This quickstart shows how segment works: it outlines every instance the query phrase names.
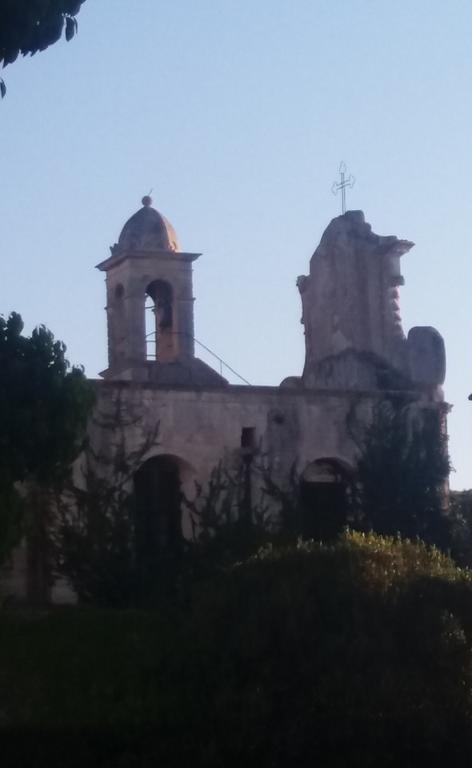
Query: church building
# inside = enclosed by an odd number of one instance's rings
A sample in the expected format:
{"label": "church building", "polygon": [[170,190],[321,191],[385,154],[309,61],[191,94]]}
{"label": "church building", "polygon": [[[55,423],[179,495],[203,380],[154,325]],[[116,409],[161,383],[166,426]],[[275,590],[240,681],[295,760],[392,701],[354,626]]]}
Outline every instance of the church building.
{"label": "church building", "polygon": [[[442,386],[445,374],[445,351],[442,336],[432,327],[414,327],[405,336],[400,317],[399,290],[403,282],[399,260],[414,245],[406,240],[374,234],[361,211],[350,211],[330,221],[309,263],[308,274],[297,278],[305,340],[304,371],[290,371],[278,386],[234,385],[195,355],[193,272],[200,254],[182,251],[171,223],[153,207],[151,198],[144,196],[141,208],[126,222],[109,256],[97,265],[105,277],[108,342],[108,366],[94,384],[97,398],[89,436],[94,455],[112,456],[118,451],[140,457],[131,481],[147,532],[159,549],[175,537],[192,535],[192,521],[180,497],[193,498],[198,486],[205,491],[213,471],[223,462],[228,467],[244,466],[247,490],[257,498],[260,466],[265,466],[274,481],[284,488],[295,468],[300,484],[300,495],[307,503],[306,534],[312,536],[317,524],[310,517],[318,505],[333,518],[333,527],[342,524],[343,498],[348,478],[354,474],[359,447],[356,437],[371,420],[374,404],[387,397],[406,395],[418,409],[429,408],[445,414]],[[12,581],[19,588],[18,574]]]}
{"label": "church building", "polygon": [[[359,210],[348,212],[330,222],[310,262],[308,275],[298,277],[306,350],[302,375],[290,375],[277,386],[232,385],[195,355],[193,267],[198,268],[199,254],[180,251],[177,235],[165,217],[152,207],[152,200],[145,196],[142,208],[127,221],[109,257],[98,265],[106,280],[108,343],[108,367],[98,388],[98,408],[111,413],[118,397],[125,412],[136,414],[136,421],[127,427],[127,441],[136,448],[146,440],[145,431],[159,423],[158,443],[139,470],[138,482],[148,488],[148,503],[159,509],[159,496],[168,485],[170,476],[191,497],[196,482],[205,487],[212,471],[222,460],[236,463],[243,457],[266,462],[275,480],[284,486],[295,463],[312,501],[320,491],[324,504],[335,504],[340,492],[333,487],[355,469],[357,447],[353,432],[356,424],[366,425],[375,402],[393,392],[408,392],[420,407],[437,407],[443,400],[442,385],[445,374],[445,356],[443,339],[432,327],[413,327],[405,339],[400,317],[399,289],[403,282],[399,259],[414,245],[406,240],[375,235]],[[189,535],[189,520],[181,519],[184,534]],[[93,440],[104,441],[99,429]]]}

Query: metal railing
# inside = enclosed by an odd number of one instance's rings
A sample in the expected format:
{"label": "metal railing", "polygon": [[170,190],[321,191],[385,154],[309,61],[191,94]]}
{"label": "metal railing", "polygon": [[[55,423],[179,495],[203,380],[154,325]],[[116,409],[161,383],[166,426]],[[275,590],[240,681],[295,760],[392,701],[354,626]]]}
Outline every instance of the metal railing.
{"label": "metal railing", "polygon": [[[188,335],[177,332],[171,332],[173,335],[190,337],[198,345],[218,361],[220,375],[223,375],[224,368],[229,371],[241,381],[245,384],[250,386],[250,382],[242,376],[233,368],[227,363],[223,359],[207,346],[196,338]],[[152,361],[159,361],[156,340],[156,331],[152,331],[146,335],[146,351],[147,349],[146,359]],[[149,345],[153,345],[155,352],[152,354],[149,353]]]}

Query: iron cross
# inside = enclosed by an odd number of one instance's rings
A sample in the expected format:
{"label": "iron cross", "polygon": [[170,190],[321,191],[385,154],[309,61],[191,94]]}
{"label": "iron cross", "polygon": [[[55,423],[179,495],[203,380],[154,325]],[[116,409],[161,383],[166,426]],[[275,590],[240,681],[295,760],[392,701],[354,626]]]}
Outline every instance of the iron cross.
{"label": "iron cross", "polygon": [[336,195],[340,189],[341,191],[341,200],[342,214],[346,213],[346,188],[348,187],[352,188],[355,183],[355,177],[350,174],[346,178],[346,173],[347,169],[345,163],[341,162],[339,167],[340,181],[335,181],[332,186],[332,193]]}

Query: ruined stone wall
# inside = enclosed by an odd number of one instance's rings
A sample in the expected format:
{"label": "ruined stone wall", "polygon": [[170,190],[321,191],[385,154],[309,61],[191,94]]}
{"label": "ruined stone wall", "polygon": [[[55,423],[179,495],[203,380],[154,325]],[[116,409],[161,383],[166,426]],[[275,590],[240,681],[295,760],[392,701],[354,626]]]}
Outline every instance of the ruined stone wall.
{"label": "ruined stone wall", "polygon": [[[353,403],[358,401],[358,394],[296,391],[270,387],[229,386],[224,388],[202,390],[169,388],[131,383],[99,382],[96,413],[112,415],[119,400],[126,420],[132,422],[134,413],[140,416],[125,428],[130,451],[136,449],[144,439],[147,430],[159,421],[159,444],[155,452],[175,455],[192,466],[197,477],[204,479],[223,456],[238,453],[241,446],[241,432],[244,427],[255,429],[255,440],[260,452],[268,456],[274,470],[282,472],[297,459],[301,465],[322,456],[339,456],[350,462],[354,460],[354,445],[347,435],[346,422],[347,414]],[[97,426],[91,432],[91,442],[101,446],[110,439],[110,432]]]}
{"label": "ruined stone wall", "polygon": [[331,221],[311,259],[309,275],[297,278],[302,301],[306,348],[303,386],[312,389],[321,388],[430,390],[438,401],[444,398],[441,387],[445,376],[445,352],[443,339],[436,330],[427,326],[411,329],[406,339],[401,322],[399,288],[403,283],[400,267],[400,257],[409,251],[414,243],[391,236],[379,236],[374,233],[361,211],[350,211]]}
{"label": "ruined stone wall", "polygon": [[[205,487],[214,469],[222,459],[229,466],[237,464],[241,456],[242,429],[253,428],[256,449],[255,464],[270,468],[273,479],[282,487],[287,484],[294,463],[300,475],[313,461],[325,458],[334,459],[346,467],[355,467],[359,441],[364,427],[370,420],[374,403],[389,394],[385,392],[314,391],[287,389],[272,387],[229,386],[224,388],[203,390],[187,389],[167,389],[149,384],[97,382],[97,418],[90,432],[91,443],[96,453],[112,452],[114,443],[125,440],[127,453],[136,452],[159,422],[157,444],[150,448],[143,460],[161,454],[175,457],[181,466],[183,491],[189,499],[195,493],[195,481]],[[100,427],[100,423],[109,419],[123,425],[113,430]],[[183,519],[184,534],[190,534],[189,520]]]}
{"label": "ruined stone wall", "polygon": [[[291,469],[295,463],[300,475],[318,459],[333,459],[346,468],[355,468],[359,442],[366,424],[370,421],[375,403],[390,394],[385,391],[316,391],[270,387],[231,386],[209,389],[164,388],[158,385],[129,382],[99,382],[95,383],[97,394],[95,412],[89,428],[90,444],[95,454],[111,458],[118,445],[125,448],[126,453],[138,452],[159,423],[157,440],[142,457],[142,461],[157,455],[175,456],[181,469],[182,490],[189,499],[193,497],[196,481],[205,488],[213,470],[222,459],[229,466],[239,463],[242,453],[241,440],[243,427],[254,429],[255,462],[271,469],[273,479],[281,488],[288,483]],[[0,592],[3,596],[13,595],[20,599],[25,598],[27,573],[24,549],[13,556],[10,569],[5,570],[1,581]],[[60,602],[73,600],[74,596],[61,581],[53,591],[53,599]],[[183,534],[191,536],[190,519],[187,512],[182,519]],[[416,394],[418,407],[431,406],[429,397]],[[103,464],[103,473],[112,479],[113,462]],[[76,477],[80,476],[81,459],[76,463]],[[260,475],[255,471],[254,480],[256,487]]]}

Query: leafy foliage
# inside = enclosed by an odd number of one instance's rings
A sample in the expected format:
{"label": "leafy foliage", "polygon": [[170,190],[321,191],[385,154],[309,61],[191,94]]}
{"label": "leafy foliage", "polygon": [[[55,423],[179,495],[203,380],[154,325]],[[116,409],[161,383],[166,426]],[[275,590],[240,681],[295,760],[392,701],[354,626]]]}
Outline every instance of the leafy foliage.
{"label": "leafy foliage", "polygon": [[[421,758],[446,749],[456,729],[464,728],[460,743],[450,750],[452,761],[471,740],[470,706],[472,622],[469,617],[472,597],[470,573],[460,573],[446,557],[422,544],[349,533],[332,547],[310,541],[282,549],[268,548],[246,564],[229,572],[224,580],[209,587],[197,616],[210,627],[211,639],[202,625],[199,631],[214,645],[212,686],[224,667],[227,696],[221,690],[215,731],[222,734],[225,720],[229,724],[225,758],[237,753],[243,760],[249,751],[262,764],[271,765],[265,754],[269,744],[274,765],[309,765],[312,755],[322,756],[321,765],[418,765]],[[244,703],[245,719],[240,725],[233,709],[235,689]],[[233,656],[228,665],[227,648]]]}
{"label": "leafy foliage", "polygon": [[[45,49],[59,40],[64,32],[66,40],[70,41],[77,32],[77,25],[76,16],[85,0],[0,0],[0,64],[4,67],[14,62],[19,55],[34,54]],[[6,92],[4,81],[0,79],[0,93],[3,98]]]}
{"label": "leafy foliage", "polygon": [[65,345],[59,341],[43,326],[36,328],[30,337],[22,336],[23,324],[20,316],[13,312],[7,320],[0,317],[0,465],[5,484],[32,478],[41,485],[49,485],[63,479],[71,464],[82,448],[88,417],[93,400],[93,394],[81,368],[76,367],[70,368],[65,356]]}
{"label": "leafy foliage", "polygon": [[450,491],[449,496],[449,517],[451,524],[451,553],[455,560],[462,566],[472,567],[472,492],[470,489],[462,491]]}
{"label": "leafy foliage", "polygon": [[[295,766],[411,767],[424,764],[468,765],[472,743],[472,582],[470,572],[458,570],[448,558],[422,544],[370,535],[348,534],[331,546],[309,542],[283,548],[267,547],[255,556],[195,588],[190,604],[180,611],[129,612],[61,611],[37,618],[3,614],[0,641],[0,676],[9,694],[2,703],[3,755],[8,730],[19,726],[35,733],[35,738],[13,742],[15,761],[28,764],[29,748],[42,755],[49,768],[99,762],[103,765],[153,764],[206,766],[257,764],[261,768]],[[70,737],[66,749],[50,748],[51,728]]]}
{"label": "leafy foliage", "polygon": [[197,483],[195,496],[192,500],[184,499],[184,504],[190,515],[193,531],[193,539],[188,551],[194,577],[198,578],[212,574],[246,558],[257,551],[260,546],[266,543],[276,530],[276,525],[269,512],[269,508],[262,493],[255,503],[247,497],[247,484],[244,477],[249,468],[242,462],[230,468],[226,462],[222,461],[213,469],[206,489]]}
{"label": "leafy foliage", "polygon": [[[54,533],[57,558],[57,570],[69,580],[83,603],[112,606],[127,606],[159,601],[166,595],[168,600],[186,598],[193,582],[215,577],[236,562],[243,561],[268,542],[295,541],[298,531],[293,520],[296,509],[295,490],[281,490],[266,471],[262,473],[263,483],[258,499],[247,498],[246,465],[221,461],[213,470],[205,488],[197,482],[194,496],[190,499],[181,494],[181,512],[189,515],[193,533],[191,540],[185,541],[182,537],[179,543],[155,554],[155,569],[145,577],[139,559],[134,477],[151,450],[159,445],[159,424],[147,431],[141,443],[130,447],[126,439],[127,427],[141,420],[127,402],[126,410],[119,395],[114,410],[106,417],[96,412],[91,419],[91,429],[98,427],[106,435],[101,442],[107,448],[96,454],[89,445],[84,454],[81,470],[58,495],[56,503],[60,518]],[[270,505],[275,503],[280,513],[270,512]],[[166,510],[162,508],[155,513],[166,515]]]}
{"label": "leafy foliage", "polygon": [[111,414],[95,413],[91,420],[91,426],[102,430],[106,436],[104,443],[108,448],[95,453],[90,445],[84,453],[80,476],[70,479],[66,487],[58,495],[56,502],[59,513],[59,520],[55,530],[55,540],[58,571],[67,577],[82,602],[101,605],[116,606],[135,604],[138,599],[139,565],[136,559],[136,525],[133,500],[133,477],[151,448],[158,446],[159,424],[149,430],[138,448],[127,449],[126,428],[140,419],[132,413],[125,414],[121,397],[117,397]]}
{"label": "leafy foliage", "polygon": [[354,511],[361,526],[381,534],[392,535],[397,533],[410,538],[416,537],[444,546],[448,540],[447,523],[444,507],[444,491],[450,469],[447,447],[447,436],[443,430],[440,415],[436,409],[424,408],[420,411],[410,408],[408,404],[382,400],[375,409],[371,426],[366,430],[362,442],[352,493]]}
{"label": "leafy foliage", "polygon": [[22,336],[23,324],[20,315],[13,313],[6,319],[0,317],[0,505],[2,545],[6,550],[11,543],[12,530],[18,531],[18,513],[21,503],[14,485],[20,482],[44,489],[63,483],[73,461],[83,447],[88,416],[93,402],[93,394],[81,368],[70,368],[65,356],[65,346],[59,341],[55,341],[52,333],[42,326],[34,330],[30,337]]}
{"label": "leafy foliage", "polygon": [[[118,396],[114,413],[105,419],[99,413],[93,416],[92,423],[108,433],[104,443],[108,448],[96,454],[89,446],[84,455],[81,475],[73,478],[57,497],[60,520],[55,533],[58,571],[69,580],[83,603],[112,606],[133,606],[164,599],[173,600],[185,597],[192,582],[213,576],[239,560],[244,560],[268,540],[272,526],[264,506],[252,506],[247,515],[242,469],[229,470],[222,462],[215,468],[205,489],[197,483],[195,499],[189,500],[182,495],[182,511],[189,513],[193,528],[193,539],[187,542],[182,538],[178,545],[155,554],[155,567],[150,575],[143,573],[138,551],[136,505],[134,494],[133,479],[152,448],[158,446],[159,424],[149,430],[138,447],[129,448],[126,441],[126,426],[140,418],[129,412],[125,415],[122,403]],[[162,508],[160,514],[167,514]]]}

